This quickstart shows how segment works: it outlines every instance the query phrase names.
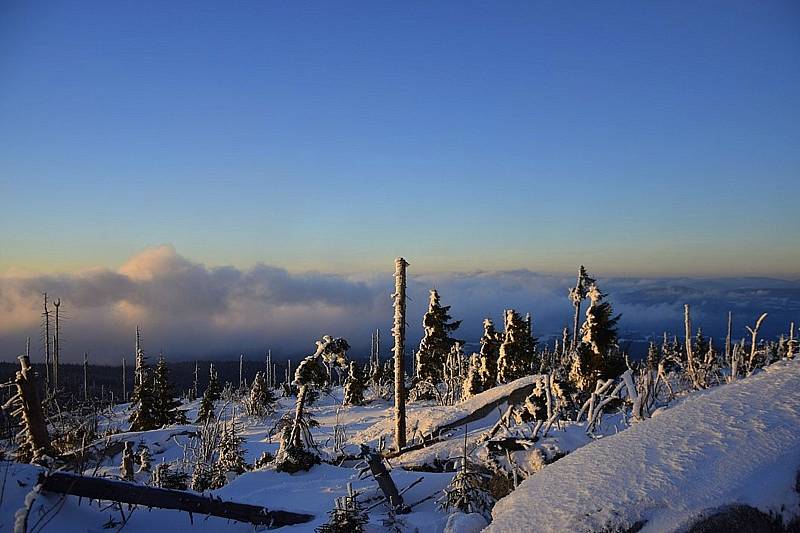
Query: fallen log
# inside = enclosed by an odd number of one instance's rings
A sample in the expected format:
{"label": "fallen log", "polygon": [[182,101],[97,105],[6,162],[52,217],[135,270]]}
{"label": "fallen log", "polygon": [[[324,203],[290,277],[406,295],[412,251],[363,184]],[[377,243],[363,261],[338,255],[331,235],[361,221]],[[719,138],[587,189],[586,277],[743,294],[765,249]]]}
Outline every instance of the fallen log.
{"label": "fallen log", "polygon": [[[440,425],[431,430],[431,436],[423,441],[399,450],[394,450],[384,453],[384,457],[390,459],[398,457],[405,453],[425,448],[447,439],[446,433],[482,419],[504,403],[511,405],[521,404],[531,393],[535,386],[535,382],[525,382],[521,378],[519,386],[513,388],[507,393],[481,405],[472,411],[457,419]],[[469,401],[476,402],[482,394],[491,394],[491,389],[473,397]]]}
{"label": "fallen log", "polygon": [[277,510],[272,511],[260,506],[224,501],[211,497],[178,490],[151,487],[128,482],[60,472],[42,473],[38,479],[43,491],[66,494],[93,499],[120,502],[152,508],[172,509],[204,515],[208,515],[275,528],[306,523],[313,519],[314,515]]}

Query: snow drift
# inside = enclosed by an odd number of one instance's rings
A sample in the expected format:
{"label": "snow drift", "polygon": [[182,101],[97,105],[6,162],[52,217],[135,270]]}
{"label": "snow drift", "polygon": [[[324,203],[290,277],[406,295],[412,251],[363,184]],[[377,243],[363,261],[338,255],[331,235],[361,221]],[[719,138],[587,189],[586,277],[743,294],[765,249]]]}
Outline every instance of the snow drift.
{"label": "snow drift", "polygon": [[800,515],[800,497],[796,490],[800,465],[800,361],[776,363],[753,377],[690,396],[683,402],[614,436],[603,438],[576,451],[526,480],[512,494],[498,502],[493,511],[494,520],[486,531],[491,533],[529,531],[606,531],[627,529],[656,532],[680,530],[730,505],[748,505],[788,521]]}

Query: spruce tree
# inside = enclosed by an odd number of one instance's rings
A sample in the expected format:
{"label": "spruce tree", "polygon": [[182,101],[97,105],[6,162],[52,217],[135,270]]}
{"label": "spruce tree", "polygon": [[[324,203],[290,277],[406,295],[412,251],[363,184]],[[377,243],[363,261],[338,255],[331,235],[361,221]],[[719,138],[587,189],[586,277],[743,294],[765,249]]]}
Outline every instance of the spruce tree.
{"label": "spruce tree", "polygon": [[503,342],[499,349],[498,368],[498,383],[507,383],[531,373],[535,355],[535,340],[532,336],[531,326],[529,318],[523,319],[515,310],[506,310],[506,329]]}
{"label": "spruce tree", "polygon": [[485,318],[484,323],[484,332],[480,340],[480,376],[484,390],[495,386],[497,382],[497,367],[501,345],[503,341],[503,335],[495,329],[493,322],[489,318]]}
{"label": "spruce tree", "polygon": [[424,336],[420,343],[419,349],[417,353],[417,379],[438,383],[442,381],[444,363],[451,349],[456,342],[463,342],[449,336],[460,326],[461,321],[450,321],[452,317],[448,313],[451,306],[441,306],[438,292],[434,289],[430,291],[429,308],[423,319]]}
{"label": "spruce tree", "polygon": [[251,386],[250,393],[245,403],[248,415],[262,417],[266,416],[274,412],[274,407],[277,400],[273,390],[268,386],[265,374],[259,370],[256,375]]}
{"label": "spruce tree", "polygon": [[466,377],[463,382],[462,399],[467,399],[485,390],[484,382],[483,382],[481,370],[482,370],[481,357],[479,354],[472,354],[469,359],[469,364]]}
{"label": "spruce tree", "polygon": [[226,473],[231,472],[237,474],[243,473],[247,468],[242,447],[244,439],[236,433],[235,421],[231,420],[230,422],[224,424],[219,449],[219,454],[217,462],[217,466],[220,472]]}
{"label": "spruce tree", "polygon": [[150,369],[143,351],[140,349],[137,354],[137,374],[131,399],[133,406],[133,411],[130,416],[130,431],[146,431],[161,428],[161,418],[158,411],[156,399],[154,393],[154,376]]}
{"label": "spruce tree", "polygon": [[174,389],[172,384],[169,379],[169,371],[165,359],[161,355],[156,367],[153,382],[153,393],[155,406],[159,427],[165,426],[176,423],[179,417],[179,413],[178,409],[181,405],[181,402],[175,398]]}
{"label": "spruce tree", "polygon": [[344,401],[345,405],[362,405],[364,401],[364,391],[366,387],[363,374],[360,367],[355,361],[351,361],[349,367],[349,371],[344,390]]}
{"label": "spruce tree", "polygon": [[605,300],[605,296],[594,282],[588,289],[587,294],[591,303],[586,312],[586,319],[581,328],[582,342],[578,347],[570,374],[570,378],[578,389],[584,392],[592,392],[598,379],[607,379],[611,377],[615,377],[624,370],[624,363],[617,352],[617,324],[621,315],[614,315],[612,305]]}
{"label": "spruce tree", "polygon": [[214,402],[220,399],[221,395],[221,389],[212,363],[210,366],[210,377],[208,386],[205,391],[198,412],[198,416],[196,423],[201,424],[215,416],[214,409]]}

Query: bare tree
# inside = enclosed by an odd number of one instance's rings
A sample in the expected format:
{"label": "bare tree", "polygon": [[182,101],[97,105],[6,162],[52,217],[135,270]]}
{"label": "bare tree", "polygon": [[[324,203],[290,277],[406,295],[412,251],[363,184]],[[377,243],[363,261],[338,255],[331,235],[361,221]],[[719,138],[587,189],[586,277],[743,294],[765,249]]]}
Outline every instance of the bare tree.
{"label": "bare tree", "polygon": [[59,375],[58,377],[59,370],[60,348],[60,337],[59,318],[60,314],[59,310],[61,302],[59,297],[54,303],[55,311],[55,329],[53,347],[53,389],[58,391],[59,385]]}
{"label": "bare tree", "polygon": [[746,328],[751,334],[751,342],[750,353],[747,365],[747,369],[748,375],[752,373],[754,369],[757,350],[757,336],[762,323],[767,316],[767,313],[763,313],[757,320],[753,329],[747,325]]}
{"label": "bare tree", "polygon": [[395,447],[399,452],[406,444],[406,414],[405,399],[404,350],[406,318],[406,270],[408,263],[404,258],[398,257],[395,262],[395,291],[393,295],[394,303],[394,323],[392,331],[394,336],[395,380]]}

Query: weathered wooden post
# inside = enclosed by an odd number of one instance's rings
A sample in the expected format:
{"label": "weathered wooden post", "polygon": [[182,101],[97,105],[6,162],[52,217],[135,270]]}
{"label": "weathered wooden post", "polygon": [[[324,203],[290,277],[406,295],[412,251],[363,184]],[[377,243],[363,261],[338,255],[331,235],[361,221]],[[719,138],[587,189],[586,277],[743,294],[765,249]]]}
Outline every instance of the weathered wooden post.
{"label": "weathered wooden post", "polygon": [[404,353],[406,302],[406,289],[407,283],[406,274],[407,262],[403,257],[398,257],[395,262],[395,291],[393,295],[394,301],[394,323],[392,331],[394,336],[395,380],[395,445],[397,452],[406,446],[406,420],[404,370]]}

